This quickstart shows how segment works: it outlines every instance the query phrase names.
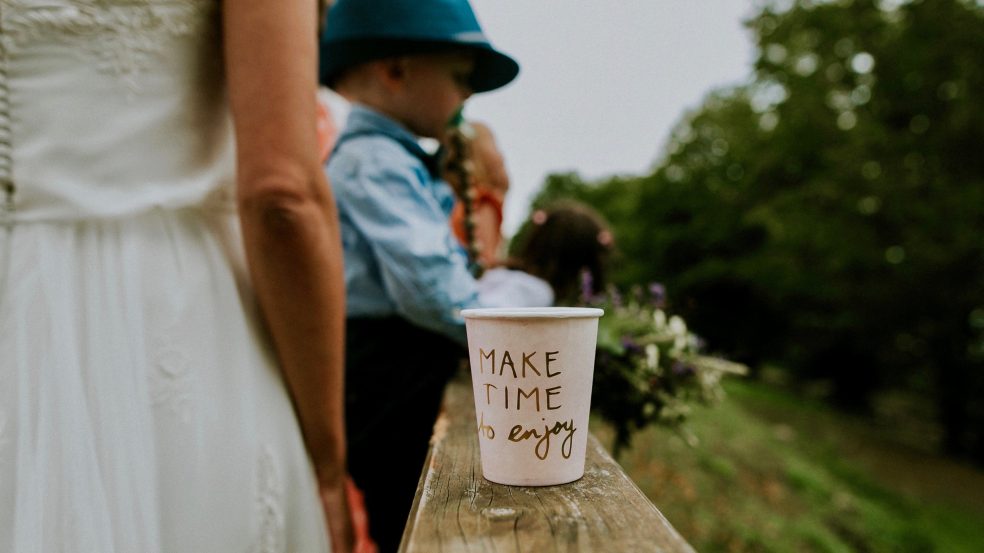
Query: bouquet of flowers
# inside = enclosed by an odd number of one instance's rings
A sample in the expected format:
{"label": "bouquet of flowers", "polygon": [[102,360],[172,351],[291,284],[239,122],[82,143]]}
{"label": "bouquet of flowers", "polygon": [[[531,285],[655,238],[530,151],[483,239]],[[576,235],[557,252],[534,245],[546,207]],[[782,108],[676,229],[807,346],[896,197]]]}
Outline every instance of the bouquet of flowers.
{"label": "bouquet of flowers", "polygon": [[630,444],[632,432],[652,423],[681,429],[694,404],[719,402],[725,396],[720,382],[724,375],[747,375],[747,366],[702,353],[703,341],[690,331],[682,318],[665,312],[665,290],[660,284],[651,284],[647,293],[637,289],[625,301],[617,289],[610,287],[604,295],[581,298],[586,305],[605,309],[605,315],[600,319],[593,389],[593,410],[615,428],[614,454]]}

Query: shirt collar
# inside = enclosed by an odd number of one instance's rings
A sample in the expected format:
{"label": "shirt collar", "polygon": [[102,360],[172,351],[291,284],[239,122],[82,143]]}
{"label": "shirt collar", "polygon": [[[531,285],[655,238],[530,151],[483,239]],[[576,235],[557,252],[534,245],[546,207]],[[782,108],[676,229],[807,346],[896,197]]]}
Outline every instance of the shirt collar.
{"label": "shirt collar", "polygon": [[399,143],[411,154],[421,160],[433,178],[439,178],[439,156],[430,154],[421,148],[416,137],[410,130],[391,118],[364,105],[355,103],[352,107],[344,129],[337,140],[339,144],[348,138],[358,135],[369,134],[376,134],[388,137]]}

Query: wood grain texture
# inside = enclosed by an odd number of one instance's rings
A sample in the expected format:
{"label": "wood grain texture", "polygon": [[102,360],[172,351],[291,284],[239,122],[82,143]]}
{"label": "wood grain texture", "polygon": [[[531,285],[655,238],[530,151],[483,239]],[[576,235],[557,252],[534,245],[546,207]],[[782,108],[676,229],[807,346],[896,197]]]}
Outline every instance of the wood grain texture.
{"label": "wood grain texture", "polygon": [[470,381],[466,378],[449,384],[445,394],[445,408],[436,424],[430,451],[400,548],[405,553],[467,553],[694,552],[691,548],[605,450],[594,436],[589,436],[584,478],[572,483],[547,487],[523,487],[500,485],[485,480],[481,475],[477,429]]}

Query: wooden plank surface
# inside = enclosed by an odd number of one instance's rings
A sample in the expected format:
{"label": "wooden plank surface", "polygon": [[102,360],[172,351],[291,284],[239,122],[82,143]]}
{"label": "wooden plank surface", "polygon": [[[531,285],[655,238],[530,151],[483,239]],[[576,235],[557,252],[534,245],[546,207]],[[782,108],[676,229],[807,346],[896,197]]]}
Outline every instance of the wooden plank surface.
{"label": "wooden plank surface", "polygon": [[466,378],[450,384],[445,395],[445,407],[436,424],[430,451],[400,548],[403,553],[470,553],[677,552],[694,552],[691,548],[609,455],[594,436],[589,436],[585,476],[574,483],[547,487],[517,487],[491,483],[481,476],[476,422],[470,381]]}

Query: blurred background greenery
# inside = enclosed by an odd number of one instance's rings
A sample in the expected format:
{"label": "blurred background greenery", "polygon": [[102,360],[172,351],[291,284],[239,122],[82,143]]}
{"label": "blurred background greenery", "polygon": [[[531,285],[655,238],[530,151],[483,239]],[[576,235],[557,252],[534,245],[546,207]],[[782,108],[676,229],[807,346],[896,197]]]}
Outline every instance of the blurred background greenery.
{"label": "blurred background greenery", "polygon": [[[792,410],[814,400],[850,419],[813,419],[794,433],[813,450],[793,452],[789,443],[762,459],[778,486],[774,503],[792,511],[816,511],[818,519],[795,528],[797,546],[777,546],[791,529],[748,526],[734,502],[728,526],[713,525],[717,501],[741,501],[726,490],[694,487],[704,506],[685,521],[672,518],[674,507],[653,497],[701,551],[984,551],[983,534],[953,528],[963,517],[983,521],[981,468],[984,464],[984,2],[969,0],[800,1],[768,4],[748,22],[759,48],[751,84],[710,93],[700,108],[683,116],[651,174],[586,182],[576,174],[551,175],[534,203],[534,209],[560,198],[574,198],[594,205],[612,224],[618,247],[611,280],[623,287],[657,281],[666,285],[671,305],[715,351],[752,367],[752,382],[732,385],[738,391],[733,408],[729,441],[753,440],[780,422],[776,389],[798,399],[785,405]],[[925,456],[939,456],[937,470],[968,470],[969,478],[951,484],[956,499],[918,492],[902,491],[832,453],[842,439],[887,440],[883,455],[898,456],[899,447],[920,459],[908,468],[926,473]],[[694,466],[734,481],[753,458],[715,443],[710,454],[689,453]],[[627,466],[673,463],[661,452],[646,452],[646,444],[668,446],[662,437],[634,444],[646,460],[627,461]],[[839,424],[870,429],[869,433],[833,430]],[[827,430],[832,440],[809,440],[811,433]],[[703,427],[719,440],[724,430]]]}
{"label": "blurred background greenery", "polygon": [[[656,426],[637,432],[630,447],[618,458],[628,474],[694,548],[703,553],[728,552],[833,552],[980,553],[984,544],[984,472],[954,460],[900,444],[867,419],[830,410],[823,403],[798,398],[759,383],[732,380],[727,383],[728,400],[712,408],[694,410],[688,423],[693,436],[700,437],[697,446],[687,445],[685,437]],[[596,420],[592,429],[607,445],[614,443],[613,429]]]}

